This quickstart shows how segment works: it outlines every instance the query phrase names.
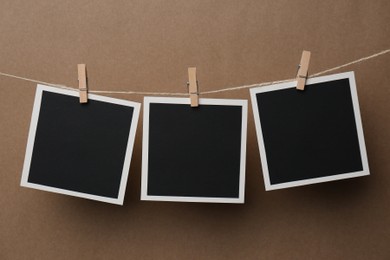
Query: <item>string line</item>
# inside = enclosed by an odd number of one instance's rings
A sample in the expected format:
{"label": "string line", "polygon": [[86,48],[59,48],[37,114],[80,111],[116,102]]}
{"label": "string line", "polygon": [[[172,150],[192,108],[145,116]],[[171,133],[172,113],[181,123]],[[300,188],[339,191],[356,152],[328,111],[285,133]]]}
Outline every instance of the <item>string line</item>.
{"label": "string line", "polygon": [[[174,96],[188,96],[188,93],[155,92],[131,91],[118,91],[96,90],[89,90],[88,93],[109,94],[117,94],[140,95],[151,95]],[[316,77],[330,72],[335,71],[348,66],[366,61],[381,56],[390,52],[390,48],[376,53],[344,64],[313,74],[309,75],[309,78]],[[244,85],[240,86],[224,88],[216,90],[206,91],[198,93],[200,94],[211,94],[229,91],[233,91],[237,90],[270,85],[288,82],[296,80],[292,78],[290,79],[282,80],[266,82],[248,85]],[[0,75],[3,76],[17,79],[31,82],[55,87],[63,89],[78,91],[78,88],[75,88],[59,84],[56,84],[24,77],[19,76],[2,72],[0,72]]]}

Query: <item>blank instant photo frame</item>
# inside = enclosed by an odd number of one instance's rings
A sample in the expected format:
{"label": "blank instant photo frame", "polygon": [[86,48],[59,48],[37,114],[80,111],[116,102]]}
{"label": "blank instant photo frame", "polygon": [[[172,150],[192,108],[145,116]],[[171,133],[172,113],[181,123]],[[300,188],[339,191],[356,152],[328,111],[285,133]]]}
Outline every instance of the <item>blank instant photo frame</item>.
{"label": "blank instant photo frame", "polygon": [[369,170],[358,100],[354,72],[348,72],[339,74],[307,79],[305,91],[296,90],[296,81],[250,89],[251,98],[259,147],[265,186],[266,190],[271,190],[357,177],[369,175]]}
{"label": "blank instant photo frame", "polygon": [[199,99],[199,107],[191,107],[189,98],[144,97],[144,103],[142,173],[141,190],[141,200],[160,201],[230,203],[244,203],[246,148],[247,122],[247,100],[211,99]]}
{"label": "blank instant photo frame", "polygon": [[36,91],[21,182],[21,186],[115,204],[123,205],[135,136],[140,110],[140,103],[89,94],[87,104],[79,104],[79,95],[77,91],[61,89],[42,85],[38,85]]}

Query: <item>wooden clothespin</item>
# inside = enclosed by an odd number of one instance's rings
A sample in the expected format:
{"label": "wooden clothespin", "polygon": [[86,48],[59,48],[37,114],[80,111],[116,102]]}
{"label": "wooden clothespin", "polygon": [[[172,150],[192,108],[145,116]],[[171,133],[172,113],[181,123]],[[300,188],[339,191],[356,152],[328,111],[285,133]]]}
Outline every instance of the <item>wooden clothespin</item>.
{"label": "wooden clothespin", "polygon": [[298,71],[296,79],[297,81],[297,85],[296,89],[300,90],[304,90],[306,82],[308,75],[308,70],[311,53],[310,51],[303,51],[298,69]]}
{"label": "wooden clothespin", "polygon": [[199,98],[198,83],[196,75],[196,67],[190,67],[189,69],[188,67],[188,72],[189,80],[188,84],[190,99],[191,103],[191,107],[198,107],[199,105]]}
{"label": "wooden clothespin", "polygon": [[88,96],[87,79],[86,68],[86,64],[78,64],[78,75],[79,89],[80,103],[87,103],[88,101]]}

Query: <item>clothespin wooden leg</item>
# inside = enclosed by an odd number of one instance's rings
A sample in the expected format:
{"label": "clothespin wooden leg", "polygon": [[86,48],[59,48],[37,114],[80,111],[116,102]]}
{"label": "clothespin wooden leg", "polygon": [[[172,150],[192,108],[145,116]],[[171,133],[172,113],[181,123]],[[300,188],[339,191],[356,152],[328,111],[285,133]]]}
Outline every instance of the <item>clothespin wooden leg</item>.
{"label": "clothespin wooden leg", "polygon": [[310,51],[303,51],[302,54],[296,79],[297,81],[297,85],[296,89],[300,90],[304,90],[308,74],[308,70],[311,53]]}
{"label": "clothespin wooden leg", "polygon": [[191,103],[191,107],[198,107],[199,105],[199,97],[198,84],[196,76],[196,67],[189,67],[188,70],[189,81],[188,83],[190,99]]}
{"label": "clothespin wooden leg", "polygon": [[88,90],[87,83],[86,64],[78,64],[78,75],[79,89],[80,103],[87,103],[88,101],[88,93],[87,95]]}

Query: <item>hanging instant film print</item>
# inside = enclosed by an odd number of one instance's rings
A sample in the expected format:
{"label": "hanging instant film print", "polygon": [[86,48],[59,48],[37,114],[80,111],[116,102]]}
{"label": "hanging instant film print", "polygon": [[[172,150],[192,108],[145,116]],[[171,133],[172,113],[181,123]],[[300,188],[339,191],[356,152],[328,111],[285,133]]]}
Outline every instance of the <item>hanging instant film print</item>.
{"label": "hanging instant film print", "polygon": [[355,82],[354,72],[339,74],[309,79],[306,84],[305,91],[296,90],[296,82],[291,82],[250,89],[263,172],[266,190],[271,190],[369,175],[369,171]]}
{"label": "hanging instant film print", "polygon": [[247,120],[247,100],[211,99],[200,99],[198,107],[191,107],[189,98],[176,98],[144,97],[144,104],[143,151],[141,200],[200,202],[243,203],[244,199],[246,142]]}
{"label": "hanging instant film print", "polygon": [[22,186],[95,200],[117,204],[123,204],[136,129],[140,110],[140,104],[128,101],[88,94],[88,104],[79,104],[78,92],[45,86],[38,84],[36,92],[21,183]]}

